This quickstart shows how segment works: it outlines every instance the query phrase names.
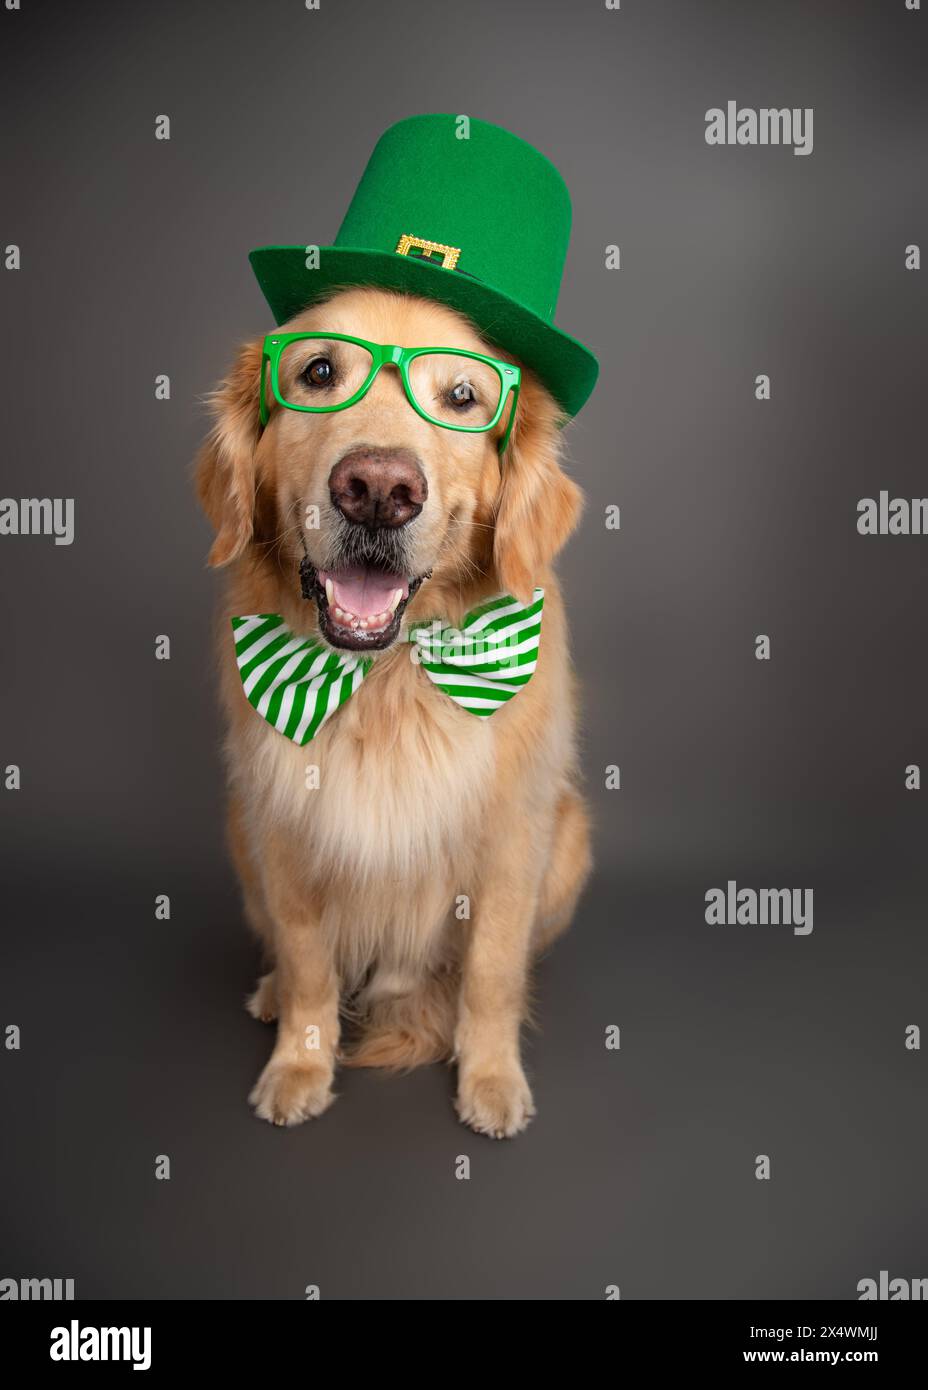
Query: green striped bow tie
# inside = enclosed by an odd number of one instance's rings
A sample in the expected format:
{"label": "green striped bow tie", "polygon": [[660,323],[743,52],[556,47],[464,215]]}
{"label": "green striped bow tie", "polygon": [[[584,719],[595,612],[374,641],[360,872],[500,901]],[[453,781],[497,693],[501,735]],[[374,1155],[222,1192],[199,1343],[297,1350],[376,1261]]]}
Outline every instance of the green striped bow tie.
{"label": "green striped bow tie", "polygon": [[[332,649],[316,638],[295,636],[278,614],[261,614],[231,618],[238,668],[247,700],[275,729],[301,746],[310,741],[333,713],[355,692],[372,666],[372,659]],[[437,687],[470,713],[486,718],[529,682],[536,668],[544,597],[542,588],[535,588],[532,602],[526,606],[507,594],[489,601],[467,615],[460,629],[444,626],[437,620],[412,624],[405,639],[417,646],[414,657]]]}

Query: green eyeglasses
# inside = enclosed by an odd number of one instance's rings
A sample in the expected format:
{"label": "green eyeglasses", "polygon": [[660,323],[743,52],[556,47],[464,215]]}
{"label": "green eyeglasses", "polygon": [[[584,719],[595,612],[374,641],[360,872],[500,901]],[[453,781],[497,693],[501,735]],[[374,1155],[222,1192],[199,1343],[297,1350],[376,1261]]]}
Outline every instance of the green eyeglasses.
{"label": "green eyeglasses", "polygon": [[311,413],[335,412],[353,406],[365,396],[384,364],[397,366],[409,404],[425,420],[443,428],[472,433],[488,432],[498,424],[511,395],[512,403],[507,426],[498,446],[501,455],[505,450],[514,422],[521,378],[518,366],[477,353],[442,347],[407,348],[372,343],[354,336],[335,333],[268,334],[262,349],[260,417],[263,426],[269,418],[265,387],[267,363],[274,398],[284,408]]}

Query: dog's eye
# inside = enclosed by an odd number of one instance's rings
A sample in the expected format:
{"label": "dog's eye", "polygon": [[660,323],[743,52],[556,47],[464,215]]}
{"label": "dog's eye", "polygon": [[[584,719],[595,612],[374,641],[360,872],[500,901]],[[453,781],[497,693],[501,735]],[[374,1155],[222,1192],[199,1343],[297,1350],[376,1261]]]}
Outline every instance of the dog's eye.
{"label": "dog's eye", "polygon": [[302,378],[308,387],[317,388],[331,385],[334,379],[334,369],[330,359],[323,357],[319,357],[312,360],[303,371]]}
{"label": "dog's eye", "polygon": [[464,381],[459,383],[447,392],[449,404],[458,409],[466,409],[476,402],[476,395],[471,383]]}

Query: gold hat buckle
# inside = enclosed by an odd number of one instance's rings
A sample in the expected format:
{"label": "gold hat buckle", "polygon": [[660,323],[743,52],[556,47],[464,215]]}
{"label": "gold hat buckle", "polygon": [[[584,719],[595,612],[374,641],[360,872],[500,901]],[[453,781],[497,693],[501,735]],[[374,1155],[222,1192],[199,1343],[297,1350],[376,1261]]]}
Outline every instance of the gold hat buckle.
{"label": "gold hat buckle", "polygon": [[407,256],[411,248],[420,249],[424,254],[418,259],[431,259],[432,255],[440,253],[442,256],[441,267],[455,270],[462,249],[459,248],[406,234],[402,234],[396,247],[396,254]]}

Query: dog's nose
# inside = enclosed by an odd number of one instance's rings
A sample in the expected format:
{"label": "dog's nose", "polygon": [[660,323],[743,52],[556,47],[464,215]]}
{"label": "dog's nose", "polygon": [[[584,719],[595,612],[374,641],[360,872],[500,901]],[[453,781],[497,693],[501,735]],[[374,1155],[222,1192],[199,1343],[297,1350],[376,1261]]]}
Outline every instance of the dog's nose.
{"label": "dog's nose", "polygon": [[406,524],[419,514],[428,495],[427,482],[417,459],[412,452],[404,449],[382,449],[361,447],[343,456],[333,468],[329,480],[330,495],[334,505],[349,522],[371,528],[395,528]]}

